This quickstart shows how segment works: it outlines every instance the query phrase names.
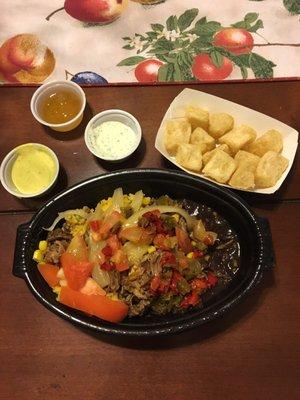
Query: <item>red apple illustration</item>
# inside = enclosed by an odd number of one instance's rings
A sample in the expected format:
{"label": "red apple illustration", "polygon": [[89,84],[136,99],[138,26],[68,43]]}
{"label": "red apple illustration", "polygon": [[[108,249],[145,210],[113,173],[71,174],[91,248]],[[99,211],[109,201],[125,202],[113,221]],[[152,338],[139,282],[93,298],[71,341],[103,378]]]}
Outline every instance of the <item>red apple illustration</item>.
{"label": "red apple illustration", "polygon": [[53,12],[45,18],[48,20],[58,11],[64,10],[72,17],[76,19],[85,23],[95,23],[104,24],[109,23],[119,18],[121,14],[127,5],[129,0],[65,0],[64,7],[58,9]]}
{"label": "red apple illustration", "polygon": [[213,42],[214,46],[222,47],[232,53],[237,55],[242,54],[248,53],[252,51],[254,42],[253,38],[250,32],[245,29],[239,28],[225,28],[215,34]]}
{"label": "red apple illustration", "polygon": [[5,41],[0,48],[0,74],[4,79],[6,81],[12,83],[41,83],[51,74],[55,66],[55,59],[51,50],[41,43],[41,42],[37,36],[32,34],[19,34]]}
{"label": "red apple illustration", "polygon": [[192,66],[192,70],[193,76],[199,80],[203,81],[218,80],[222,80],[228,77],[232,73],[233,69],[233,65],[231,61],[227,57],[223,57],[222,63],[220,67],[215,66],[208,54],[200,54],[195,57],[194,62]]}
{"label": "red apple illustration", "polygon": [[159,68],[163,65],[163,62],[155,59],[150,59],[140,62],[135,69],[135,75],[136,79],[140,82],[157,82],[158,78],[158,72]]}

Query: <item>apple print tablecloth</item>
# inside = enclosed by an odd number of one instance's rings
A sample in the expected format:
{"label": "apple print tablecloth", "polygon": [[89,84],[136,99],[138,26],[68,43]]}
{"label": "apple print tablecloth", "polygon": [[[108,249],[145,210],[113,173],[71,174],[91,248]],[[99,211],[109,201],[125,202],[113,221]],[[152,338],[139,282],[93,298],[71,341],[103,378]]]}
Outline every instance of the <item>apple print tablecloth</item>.
{"label": "apple print tablecloth", "polygon": [[99,84],[127,82],[132,83],[186,81],[206,81],[236,79],[264,79],[300,77],[300,0],[108,0],[53,0],[49,2],[34,0],[1,0],[0,5],[0,83],[5,84],[20,84],[39,83],[57,79],[70,79],[83,84]]}

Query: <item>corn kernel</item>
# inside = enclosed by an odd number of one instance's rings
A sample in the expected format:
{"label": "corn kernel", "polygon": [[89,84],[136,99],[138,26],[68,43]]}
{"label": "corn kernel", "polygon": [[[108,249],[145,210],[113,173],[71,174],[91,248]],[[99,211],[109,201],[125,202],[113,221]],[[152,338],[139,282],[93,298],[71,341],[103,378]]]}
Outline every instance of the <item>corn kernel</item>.
{"label": "corn kernel", "polygon": [[115,300],[118,301],[119,299],[117,295],[113,293],[107,293],[107,295],[105,295],[111,299],[111,300]]}
{"label": "corn kernel", "polygon": [[179,215],[177,214],[173,214],[172,216],[178,224],[179,221]]}
{"label": "corn kernel", "polygon": [[130,200],[127,195],[124,195],[123,197],[124,207],[125,207],[130,205]]}
{"label": "corn kernel", "polygon": [[147,252],[148,250],[148,254],[154,253],[156,251],[156,247],[154,246],[149,246]]}
{"label": "corn kernel", "polygon": [[104,202],[101,207],[103,211],[106,211],[112,204],[112,199],[110,198],[108,199],[106,199],[108,200]]}
{"label": "corn kernel", "polygon": [[41,262],[43,259],[43,254],[41,250],[35,250],[33,256],[33,260],[37,262]]}
{"label": "corn kernel", "polygon": [[198,244],[196,242],[192,240],[191,242],[192,246],[196,246]]}
{"label": "corn kernel", "polygon": [[45,252],[47,249],[47,241],[43,240],[44,241],[40,241],[39,244],[39,250],[42,250],[40,251]]}
{"label": "corn kernel", "polygon": [[143,197],[142,203],[144,206],[149,205],[150,201],[151,201],[150,197]]}
{"label": "corn kernel", "polygon": [[195,253],[191,252],[187,254],[187,258],[192,259],[194,258],[194,254]]}
{"label": "corn kernel", "polygon": [[61,291],[61,287],[59,286],[55,286],[54,288],[53,286],[53,291],[54,293],[59,295]]}

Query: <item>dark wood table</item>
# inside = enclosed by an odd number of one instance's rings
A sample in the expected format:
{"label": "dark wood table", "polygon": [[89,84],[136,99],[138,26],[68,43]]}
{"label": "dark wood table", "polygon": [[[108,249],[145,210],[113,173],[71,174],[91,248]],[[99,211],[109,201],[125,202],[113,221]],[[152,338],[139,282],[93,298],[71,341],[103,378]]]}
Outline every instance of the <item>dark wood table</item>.
{"label": "dark wood table", "polygon": [[[241,194],[253,207],[258,214],[269,218],[277,260],[276,268],[266,273],[261,284],[237,307],[224,317],[198,329],[174,336],[143,340],[89,335],[59,318],[40,305],[31,294],[23,280],[13,277],[11,273],[17,225],[29,220],[37,208],[55,193],[83,179],[118,168],[153,167],[174,168],[154,150],[155,135],[162,117],[171,101],[184,87],[179,85],[159,86],[85,88],[88,104],[83,124],[73,132],[63,135],[46,130],[32,118],[29,108],[29,102],[35,88],[0,88],[0,162],[10,149],[24,142],[39,142],[50,146],[57,154],[61,163],[61,171],[58,182],[50,195],[38,200],[18,200],[0,188],[1,265],[0,276],[0,399],[20,400],[85,399],[183,400],[252,399],[275,400],[284,398],[295,400],[300,398],[299,368],[300,364],[300,272],[298,254],[300,234],[300,163],[298,150],[293,168],[279,191],[271,196]],[[84,144],[83,135],[84,127],[92,115],[108,108],[121,108],[134,114],[140,121],[143,131],[143,142],[135,156],[121,165],[100,162],[89,153]],[[300,130],[299,96],[300,81],[291,82],[204,84],[191,87],[240,103],[276,118]]]}

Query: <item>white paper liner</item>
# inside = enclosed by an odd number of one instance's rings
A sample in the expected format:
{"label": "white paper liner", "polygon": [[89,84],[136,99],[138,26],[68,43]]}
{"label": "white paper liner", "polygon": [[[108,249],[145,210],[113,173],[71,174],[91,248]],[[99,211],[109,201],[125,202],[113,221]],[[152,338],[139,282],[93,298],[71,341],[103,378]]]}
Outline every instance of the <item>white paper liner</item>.
{"label": "white paper liner", "polygon": [[167,120],[184,116],[186,106],[191,105],[201,107],[211,113],[217,113],[222,112],[227,113],[233,116],[235,120],[235,126],[245,124],[250,126],[256,130],[259,137],[268,130],[273,129],[277,130],[282,133],[283,139],[283,148],[282,155],[288,159],[289,163],[288,167],[275,185],[269,188],[248,190],[238,189],[239,190],[265,194],[271,194],[277,191],[280,187],[291,169],[295,156],[298,144],[298,132],[291,127],[273,118],[259,112],[213,95],[208,94],[200,91],[186,88],[176,97],[170,105],[162,121],[156,136],[155,147],[164,157],[181,169],[191,174],[213,182],[219,185],[227,187],[231,189],[235,189],[231,186],[219,183],[207,177],[200,173],[193,172],[186,169],[177,163],[175,157],[170,156],[166,150],[164,144],[164,128]]}

